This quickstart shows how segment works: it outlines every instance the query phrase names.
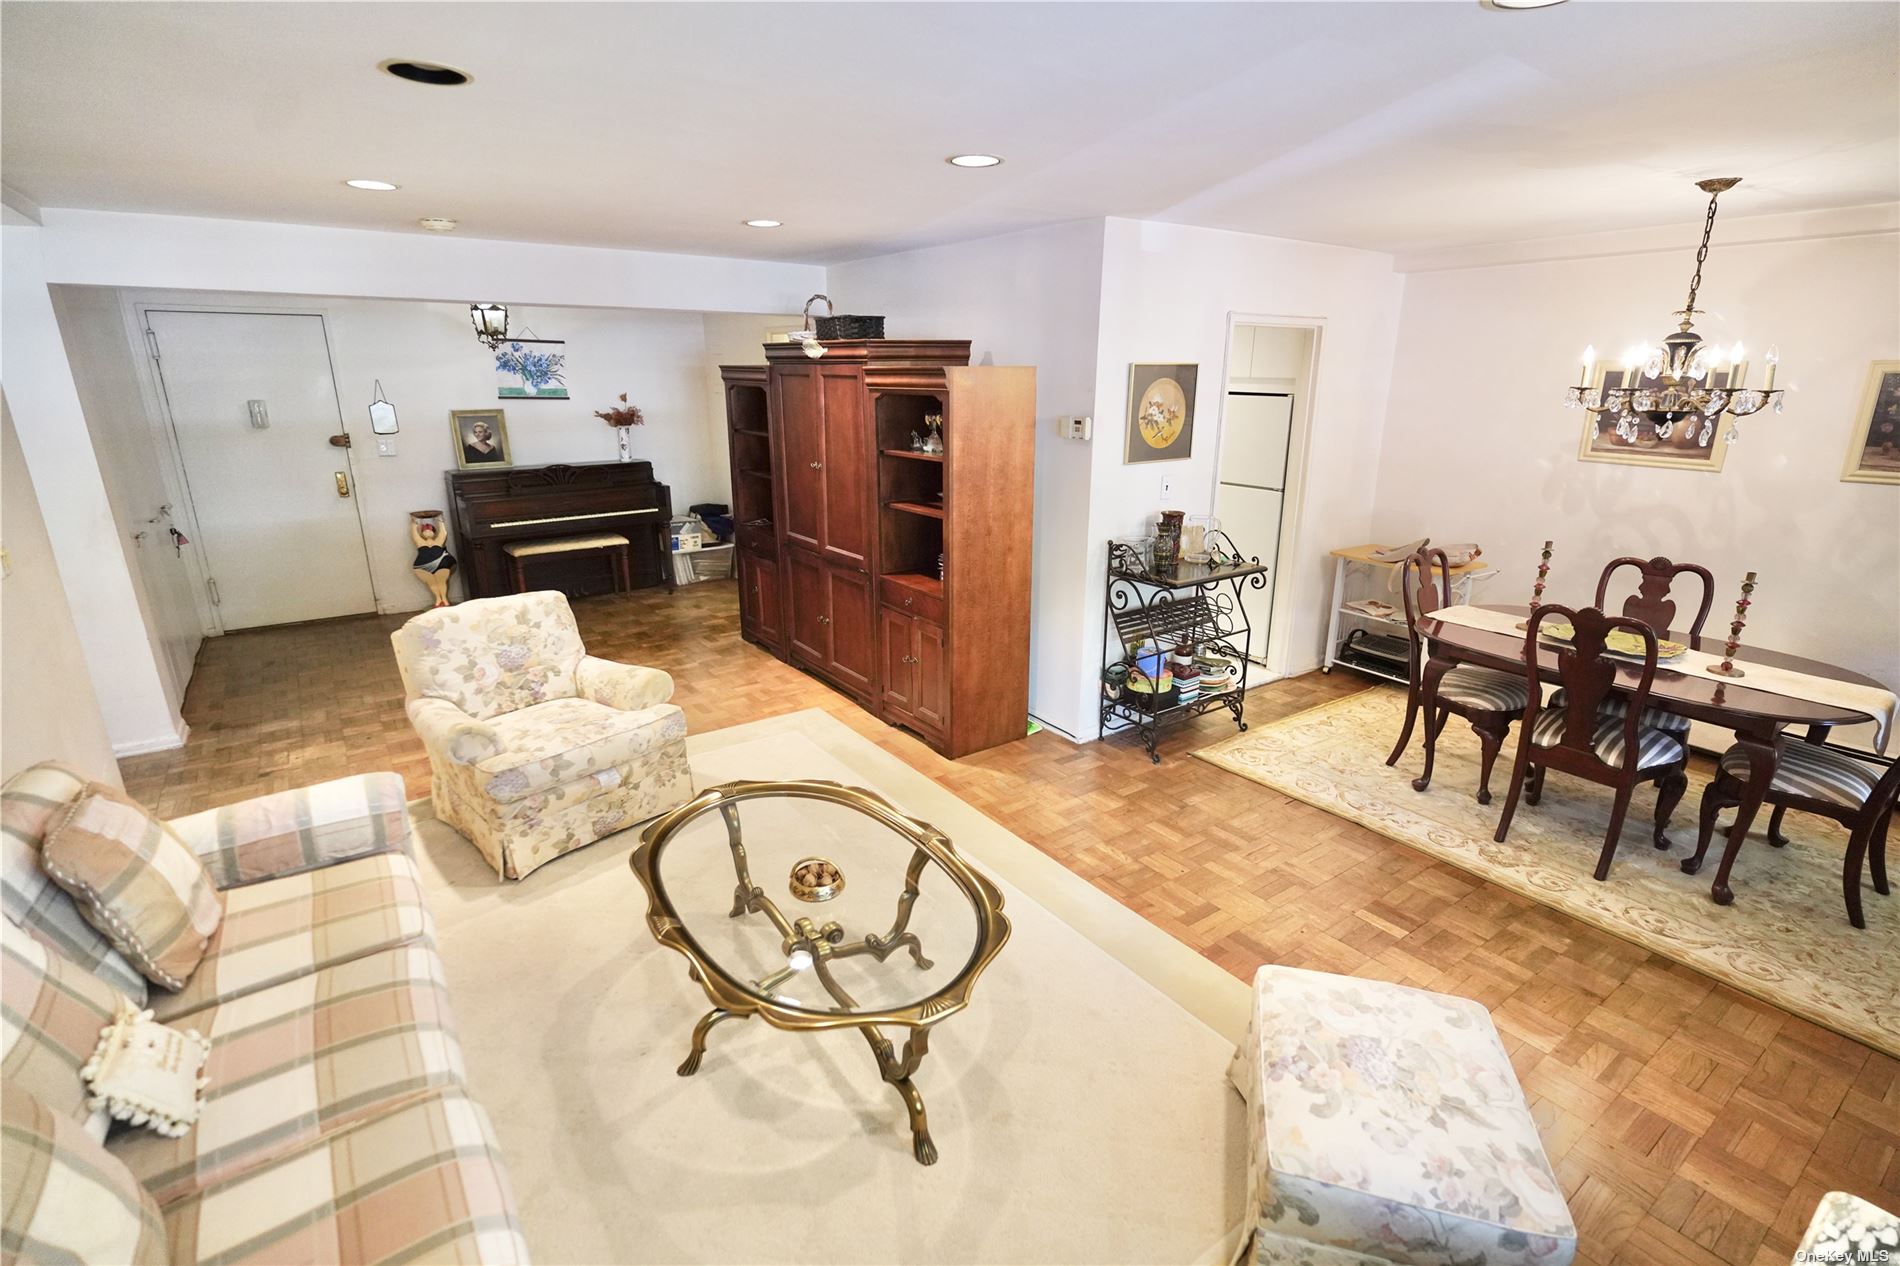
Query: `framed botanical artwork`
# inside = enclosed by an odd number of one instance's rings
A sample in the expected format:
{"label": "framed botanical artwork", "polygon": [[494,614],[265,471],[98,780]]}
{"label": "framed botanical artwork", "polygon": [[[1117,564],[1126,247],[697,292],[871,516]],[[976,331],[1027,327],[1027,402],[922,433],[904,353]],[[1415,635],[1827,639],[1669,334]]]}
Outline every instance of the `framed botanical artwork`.
{"label": "framed botanical artwork", "polygon": [[498,387],[498,397],[502,399],[567,399],[569,394],[565,378],[566,357],[564,340],[509,339],[494,350]]}
{"label": "framed botanical artwork", "polygon": [[487,410],[452,410],[452,426],[458,467],[464,469],[492,467],[507,467],[512,465],[503,411],[499,409]]}
{"label": "framed botanical artwork", "polygon": [[1900,360],[1873,361],[1854,421],[1842,481],[1900,484]]}
{"label": "framed botanical artwork", "polygon": [[[1583,409],[1578,460],[1719,473],[1725,461],[1731,417],[1725,413],[1714,419],[1707,445],[1701,443],[1702,424],[1678,423],[1667,440],[1657,436],[1647,420],[1639,421],[1639,431],[1633,443],[1618,436],[1616,428],[1617,414],[1611,410],[1597,415]],[[1600,364],[1593,384],[1601,397],[1623,386],[1633,377],[1640,379],[1640,371]],[[1711,371],[1705,382],[1710,389],[1728,390],[1732,382],[1746,383],[1746,362]]]}
{"label": "framed botanical artwork", "polygon": [[1131,364],[1125,464],[1188,459],[1191,455],[1198,365],[1194,364]]}

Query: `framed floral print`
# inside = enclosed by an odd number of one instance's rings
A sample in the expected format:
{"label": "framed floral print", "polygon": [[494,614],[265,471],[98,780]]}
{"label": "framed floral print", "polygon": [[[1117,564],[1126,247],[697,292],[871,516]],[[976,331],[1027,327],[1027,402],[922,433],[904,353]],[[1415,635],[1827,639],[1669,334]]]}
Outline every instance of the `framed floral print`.
{"label": "framed floral print", "polygon": [[[1617,415],[1613,410],[1597,414],[1583,409],[1578,460],[1719,473],[1725,461],[1731,417],[1725,413],[1712,420],[1706,444],[1702,443],[1704,424],[1678,424],[1666,440],[1656,435],[1647,420],[1641,421],[1634,442],[1623,440],[1616,431]],[[1611,391],[1631,384],[1628,379],[1640,376],[1640,371],[1599,363],[1593,384],[1601,399]],[[1746,383],[1747,365],[1743,363],[1711,371],[1705,383],[1711,389],[1729,390],[1731,383]]]}
{"label": "framed floral print", "polygon": [[1900,359],[1872,362],[1850,435],[1849,449],[1841,479],[1850,482],[1900,484]]}
{"label": "framed floral print", "polygon": [[565,378],[566,358],[564,340],[509,339],[494,351],[499,399],[568,399],[569,393]]}
{"label": "framed floral print", "polygon": [[1129,411],[1124,463],[1129,464],[1187,459],[1191,457],[1198,364],[1130,364]]}

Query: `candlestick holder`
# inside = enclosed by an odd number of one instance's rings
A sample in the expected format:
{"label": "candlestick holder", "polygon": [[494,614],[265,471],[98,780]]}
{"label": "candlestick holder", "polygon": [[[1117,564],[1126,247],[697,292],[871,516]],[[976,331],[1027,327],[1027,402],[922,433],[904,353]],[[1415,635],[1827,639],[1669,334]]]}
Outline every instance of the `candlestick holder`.
{"label": "candlestick holder", "polygon": [[1750,572],[1744,578],[1741,595],[1736,604],[1734,616],[1724,648],[1724,657],[1720,664],[1707,666],[1707,671],[1713,674],[1731,678],[1745,677],[1745,671],[1734,664],[1734,657],[1740,646],[1740,636],[1745,625],[1747,609],[1752,605],[1752,594],[1756,586],[1756,573]]}
{"label": "candlestick holder", "polygon": [[[1533,613],[1540,604],[1545,589],[1552,553],[1552,542],[1547,539],[1542,548],[1531,598],[1531,606]],[[1520,630],[1529,629],[1528,618],[1515,626]]]}

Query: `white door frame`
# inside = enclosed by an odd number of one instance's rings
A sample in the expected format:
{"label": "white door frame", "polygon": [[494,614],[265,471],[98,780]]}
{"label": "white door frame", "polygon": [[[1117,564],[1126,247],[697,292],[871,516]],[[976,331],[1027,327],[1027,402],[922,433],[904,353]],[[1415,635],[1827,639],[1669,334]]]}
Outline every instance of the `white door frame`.
{"label": "white door frame", "polygon": [[1297,557],[1306,491],[1311,425],[1320,388],[1318,370],[1326,323],[1325,317],[1228,312],[1219,391],[1218,432],[1214,462],[1210,475],[1208,506],[1216,507],[1226,435],[1228,385],[1231,377],[1235,329],[1244,326],[1273,326],[1311,330],[1313,335],[1304,374],[1307,385],[1303,400],[1297,399],[1291,423],[1281,526],[1276,565],[1270,578],[1272,588],[1271,621],[1265,653],[1266,666],[1260,685],[1287,675],[1294,594],[1294,570],[1287,561]]}
{"label": "white door frame", "polygon": [[[312,316],[319,318],[338,416],[339,433],[350,433],[342,407],[329,328],[330,313],[326,308],[306,305],[275,305],[246,302],[228,303],[172,302],[147,292],[119,292],[127,336],[138,366],[137,378],[146,413],[147,427],[160,456],[159,467],[174,508],[173,519],[191,540],[183,551],[193,583],[193,597],[205,636],[223,636],[225,631],[218,609],[210,600],[208,583],[210,573],[195,505],[158,365],[146,335],[149,311],[168,311],[239,315]],[[352,499],[364,555],[364,562],[376,611],[382,610],[369,557],[361,484],[353,462],[353,449],[342,450],[355,494]]]}

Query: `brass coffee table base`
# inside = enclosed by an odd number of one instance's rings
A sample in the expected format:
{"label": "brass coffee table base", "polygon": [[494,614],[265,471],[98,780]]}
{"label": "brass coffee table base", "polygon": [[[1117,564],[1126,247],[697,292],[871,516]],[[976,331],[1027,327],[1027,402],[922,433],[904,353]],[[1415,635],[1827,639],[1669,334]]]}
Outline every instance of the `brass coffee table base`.
{"label": "brass coffee table base", "polygon": [[[711,1029],[728,1019],[758,1014],[773,1026],[802,1032],[856,1026],[869,1044],[882,1078],[903,1098],[913,1138],[913,1155],[920,1164],[934,1165],[939,1153],[930,1134],[924,1101],[912,1078],[927,1053],[930,1027],[965,1007],[975,979],[1006,942],[1010,930],[996,886],[966,865],[940,831],[899,813],[874,793],[824,782],[734,782],[708,790],[648,826],[629,863],[649,895],[648,923],[657,940],[689,958],[689,976],[705,989],[713,1006],[695,1025],[687,1058],[678,1066],[678,1076],[693,1076],[700,1068]],[[844,929],[835,921],[819,925],[807,916],[789,920],[750,875],[739,818],[739,803],[755,797],[809,798],[843,804],[878,820],[909,840],[913,849],[891,930],[847,943]],[[656,871],[659,852],[685,822],[716,806],[725,822],[736,879],[730,919],[762,913],[779,935],[788,966],[758,981],[744,981],[729,975],[700,949],[673,909]],[[864,1011],[834,978],[830,961],[868,954],[882,963],[900,948],[906,948],[919,971],[933,967],[917,935],[906,930],[926,866],[934,860],[970,899],[979,924],[976,948],[963,970],[946,986],[912,1006]],[[813,1010],[773,991],[806,968],[812,971],[839,1009]],[[883,1026],[902,1026],[911,1030],[900,1057]]]}

